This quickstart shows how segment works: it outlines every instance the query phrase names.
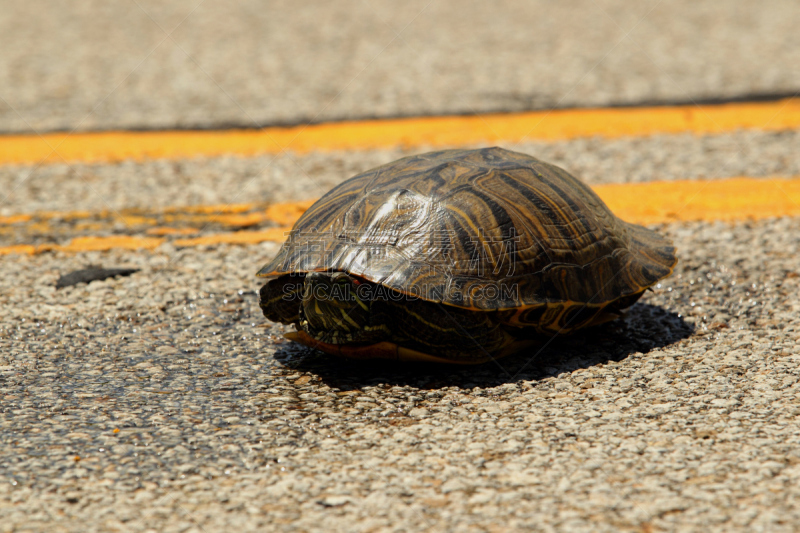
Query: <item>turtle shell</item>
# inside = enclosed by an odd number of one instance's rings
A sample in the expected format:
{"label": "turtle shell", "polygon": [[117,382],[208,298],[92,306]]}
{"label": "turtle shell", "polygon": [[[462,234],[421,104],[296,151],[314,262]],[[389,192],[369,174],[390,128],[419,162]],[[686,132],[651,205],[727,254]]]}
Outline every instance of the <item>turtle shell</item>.
{"label": "turtle shell", "polygon": [[475,150],[445,150],[407,157],[362,173],[340,184],[311,206],[296,223],[276,257],[257,273],[262,278],[315,271],[343,271],[404,294],[467,309],[487,311],[558,305],[585,304],[598,307],[631,295],[636,295],[670,273],[676,263],[675,249],[668,240],[651,230],[619,220],[591,189],[562,169],[524,154],[495,147]]}

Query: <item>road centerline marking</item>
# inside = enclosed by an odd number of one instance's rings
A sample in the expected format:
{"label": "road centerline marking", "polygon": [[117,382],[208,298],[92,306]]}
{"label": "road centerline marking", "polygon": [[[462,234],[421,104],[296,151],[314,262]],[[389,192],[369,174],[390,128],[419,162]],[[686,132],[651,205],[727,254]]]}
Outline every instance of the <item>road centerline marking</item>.
{"label": "road centerline marking", "polygon": [[[118,217],[114,212],[44,212],[0,217],[0,238],[10,238],[17,243],[0,247],[0,255],[15,254],[34,254],[52,251],[70,252],[101,251],[116,249],[154,249],[167,242],[179,247],[227,244],[256,244],[262,242],[283,242],[293,224],[312,205],[313,199],[289,203],[171,207],[160,209],[122,209],[120,215],[136,221],[129,235],[113,234],[114,223]],[[800,216],[800,176],[792,178],[763,178],[741,177],[707,181],[695,180],[596,185],[592,188],[618,217],[629,222],[644,224],[655,224],[675,222],[756,220],[771,217]],[[65,244],[42,242],[42,238],[53,235],[54,225],[63,228]],[[202,228],[213,228],[209,233],[201,233]]]}
{"label": "road centerline marking", "polygon": [[[229,155],[252,156],[277,153],[286,150],[301,153],[321,151],[460,146],[484,143],[536,141],[559,141],[592,136],[608,138],[686,133],[701,135],[726,133],[742,129],[777,131],[800,128],[800,97],[775,101],[698,105],[573,109],[465,116],[442,116],[336,122],[289,127],[270,127],[252,130],[166,131],[121,131],[68,133],[48,133],[40,135],[0,135],[0,164],[111,163],[125,160],[178,159]],[[50,146],[59,146],[55,153]]]}

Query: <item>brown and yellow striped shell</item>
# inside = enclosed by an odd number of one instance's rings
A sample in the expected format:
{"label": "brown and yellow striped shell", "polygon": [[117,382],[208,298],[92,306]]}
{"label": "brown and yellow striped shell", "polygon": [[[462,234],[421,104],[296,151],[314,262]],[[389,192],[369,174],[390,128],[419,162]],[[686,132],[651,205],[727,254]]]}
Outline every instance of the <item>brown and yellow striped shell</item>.
{"label": "brown and yellow striped shell", "polygon": [[653,231],[619,220],[591,189],[562,169],[530,156],[496,147],[476,150],[445,150],[407,157],[350,178],[326,194],[298,220],[278,255],[257,274],[264,277],[315,271],[342,271],[421,299],[473,310],[515,310],[509,324],[536,324],[548,308],[561,314],[580,307],[602,308],[612,302],[634,300],[648,287],[671,273],[677,259],[671,242]]}

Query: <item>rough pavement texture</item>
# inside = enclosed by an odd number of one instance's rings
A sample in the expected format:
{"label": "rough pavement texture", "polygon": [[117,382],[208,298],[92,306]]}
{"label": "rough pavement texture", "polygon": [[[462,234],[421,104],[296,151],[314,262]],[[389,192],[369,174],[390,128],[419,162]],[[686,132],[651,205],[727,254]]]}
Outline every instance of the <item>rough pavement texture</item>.
{"label": "rough pavement texture", "polygon": [[[0,182],[8,184],[8,190],[0,192],[0,216],[34,211],[94,210],[254,202],[279,202],[320,197],[333,186],[362,171],[426,149],[422,147],[407,151],[402,149],[299,154],[290,153],[250,158],[233,157],[205,158],[177,161],[126,162],[108,165],[0,166]],[[499,143],[502,147],[523,152],[560,166],[590,184],[685,179],[704,179],[737,176],[800,176],[800,130],[780,132],[741,131],[733,134],[702,136],[687,134],[615,139],[593,138],[551,143]]]}
{"label": "rough pavement texture", "polygon": [[766,92],[795,92],[800,84],[800,48],[800,4],[794,0],[752,1],[681,0],[632,2],[621,0],[465,2],[456,0],[417,0],[409,2],[359,0],[288,2],[185,0],[174,2],[86,0],[62,4],[32,0],[4,0],[0,18],[0,131],[210,126],[223,124],[256,125],[358,117],[477,112],[662,100],[690,100]]}
{"label": "rough pavement texture", "polygon": [[[794,531],[800,518],[800,371],[800,219],[775,219],[743,224],[677,224],[659,228],[674,238],[682,258],[675,275],[634,307],[625,320],[569,338],[558,338],[534,358],[530,352],[478,368],[354,364],[338,361],[280,341],[281,327],[265,323],[256,304],[254,270],[276,250],[276,245],[70,255],[16,256],[0,265],[0,531],[244,531],[502,530],[585,531]],[[58,275],[91,264],[142,268],[132,276],[55,290]]]}
{"label": "rough pavement texture", "polygon": [[[619,322],[569,338],[558,338],[533,358],[530,352],[490,365],[464,369],[406,365],[362,365],[334,360],[282,341],[282,326],[266,323],[257,307],[255,270],[277,251],[277,245],[179,249],[166,245],[154,251],[0,257],[0,531],[322,531],[515,530],[574,531],[795,531],[800,520],[800,382],[800,218],[733,224],[677,224],[659,228],[675,238],[681,261],[675,274]],[[738,96],[747,93],[791,93],[799,88],[800,40],[800,4],[792,0],[762,2],[576,0],[572,2],[463,3],[452,0],[304,2],[222,2],[215,0],[44,3],[39,0],[6,0],[0,10],[0,131],[275,124],[341,118],[473,112]],[[347,177],[405,153],[379,151],[115,164],[0,167],[0,215],[48,210],[94,210],[313,198]],[[800,174],[797,132],[686,136],[506,145],[563,166],[590,183]],[[89,266],[142,269],[129,276],[55,290],[60,275]]]}

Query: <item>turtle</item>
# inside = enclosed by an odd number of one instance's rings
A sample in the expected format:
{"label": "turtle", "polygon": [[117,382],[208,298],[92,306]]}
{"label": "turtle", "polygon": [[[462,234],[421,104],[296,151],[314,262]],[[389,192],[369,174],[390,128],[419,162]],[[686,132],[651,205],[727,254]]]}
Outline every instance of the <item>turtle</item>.
{"label": "turtle", "polygon": [[330,354],[357,359],[377,358],[474,365],[508,355],[552,337],[619,318],[651,286],[672,273],[678,259],[672,241],[653,230],[618,219],[592,189],[561,168],[525,154],[496,147],[478,149],[444,150],[409,156],[356,175],[331,189],[298,219],[276,256],[256,273],[269,280],[260,288],[260,307],[268,320],[296,326],[287,338]]}

